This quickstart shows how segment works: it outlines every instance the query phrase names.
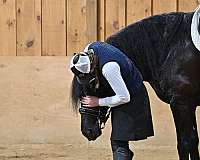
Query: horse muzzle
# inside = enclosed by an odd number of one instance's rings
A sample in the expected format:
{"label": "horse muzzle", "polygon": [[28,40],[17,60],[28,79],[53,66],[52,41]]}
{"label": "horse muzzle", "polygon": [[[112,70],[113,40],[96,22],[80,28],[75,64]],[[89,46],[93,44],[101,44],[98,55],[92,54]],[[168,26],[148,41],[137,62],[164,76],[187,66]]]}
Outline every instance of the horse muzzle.
{"label": "horse muzzle", "polygon": [[101,128],[99,126],[99,122],[97,120],[95,121],[92,119],[90,119],[95,117],[91,117],[87,115],[87,116],[85,115],[81,115],[81,131],[84,136],[90,141],[93,141],[97,139],[102,133]]}
{"label": "horse muzzle", "polygon": [[95,140],[102,134],[102,130],[104,127],[106,122],[109,117],[110,112],[108,108],[109,107],[93,108],[88,108],[82,107],[78,109],[81,115],[81,129],[82,133],[89,141],[94,140]]}

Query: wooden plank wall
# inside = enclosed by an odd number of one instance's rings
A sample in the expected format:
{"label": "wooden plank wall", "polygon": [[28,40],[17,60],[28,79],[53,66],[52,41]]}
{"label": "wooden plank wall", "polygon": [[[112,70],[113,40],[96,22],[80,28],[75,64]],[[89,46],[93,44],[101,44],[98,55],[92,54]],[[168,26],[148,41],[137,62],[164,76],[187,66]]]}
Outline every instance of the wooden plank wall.
{"label": "wooden plank wall", "polygon": [[41,0],[27,0],[29,1],[23,0],[16,0],[17,4],[16,2],[17,26],[17,36],[16,34],[17,40],[17,55],[22,56],[31,56],[35,55],[37,56],[41,55]]}
{"label": "wooden plank wall", "polygon": [[83,50],[83,47],[88,43],[97,40],[97,0],[67,0],[67,51],[68,55],[70,55],[76,52]]}
{"label": "wooden plank wall", "polygon": [[0,55],[13,56],[17,55],[16,54],[16,18],[15,5],[16,5],[15,1],[11,0],[5,1],[1,0],[0,3]]}
{"label": "wooden plank wall", "polygon": [[57,55],[58,56],[62,56],[66,55],[66,4],[65,0],[42,0],[42,55],[47,56],[53,56]]}
{"label": "wooden plank wall", "polygon": [[182,11],[189,12],[194,10],[200,2],[197,0],[0,0],[0,56],[62,56],[71,55],[75,52],[81,51],[87,43],[98,40],[105,40],[106,37],[126,26],[145,17],[166,12],[171,12]]}

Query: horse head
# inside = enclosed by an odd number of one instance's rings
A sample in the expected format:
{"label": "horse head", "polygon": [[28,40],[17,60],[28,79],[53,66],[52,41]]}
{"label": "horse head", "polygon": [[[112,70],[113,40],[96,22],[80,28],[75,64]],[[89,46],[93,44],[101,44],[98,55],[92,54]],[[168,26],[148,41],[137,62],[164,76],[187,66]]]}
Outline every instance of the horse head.
{"label": "horse head", "polygon": [[79,77],[74,76],[72,83],[71,91],[72,103],[73,109],[77,112],[78,110],[81,115],[81,131],[84,136],[90,141],[92,140],[96,140],[102,133],[101,129],[103,128],[101,124],[105,124],[107,120],[109,115],[108,112],[108,107],[99,107],[91,108],[83,107],[81,104],[81,98],[87,95],[98,96],[96,91],[95,86],[96,85],[94,77],[92,78],[93,77],[81,79],[77,78]]}

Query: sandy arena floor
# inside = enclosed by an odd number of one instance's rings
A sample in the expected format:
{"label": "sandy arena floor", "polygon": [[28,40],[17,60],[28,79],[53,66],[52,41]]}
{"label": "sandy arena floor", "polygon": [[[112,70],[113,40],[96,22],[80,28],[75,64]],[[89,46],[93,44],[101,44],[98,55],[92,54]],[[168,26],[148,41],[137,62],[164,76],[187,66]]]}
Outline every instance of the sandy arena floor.
{"label": "sandy arena floor", "polygon": [[[63,57],[0,57],[0,100],[1,104],[0,109],[0,160],[95,160],[111,160],[111,154],[109,137],[110,135],[110,120],[107,124],[103,134],[96,142],[88,142],[80,133],[80,118],[74,114],[70,108],[69,95],[69,86],[72,76],[68,69],[69,58]],[[176,143],[175,130],[171,113],[167,105],[158,100],[151,88],[146,84],[150,95],[155,132],[155,136],[145,141],[131,143],[131,147],[135,153],[135,160],[177,160]]]}

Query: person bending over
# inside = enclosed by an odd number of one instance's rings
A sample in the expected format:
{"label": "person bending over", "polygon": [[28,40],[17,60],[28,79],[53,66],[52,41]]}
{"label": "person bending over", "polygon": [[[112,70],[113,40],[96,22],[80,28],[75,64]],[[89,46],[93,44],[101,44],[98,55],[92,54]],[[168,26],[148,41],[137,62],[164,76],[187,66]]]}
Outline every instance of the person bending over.
{"label": "person bending over", "polygon": [[73,56],[71,62],[70,66],[71,70],[80,80],[85,76],[92,74],[98,79],[98,90],[105,95],[103,98],[88,95],[82,98],[81,102],[83,106],[89,108],[93,107],[106,106],[111,107],[111,125],[112,123],[111,143],[113,155],[113,160],[131,160],[133,156],[133,152],[129,148],[129,141],[133,141],[142,140],[154,135],[151,113],[150,107],[149,98],[140,73],[132,61],[121,51],[115,47],[111,45],[104,42],[93,42],[86,46],[83,53],[81,52]]}

